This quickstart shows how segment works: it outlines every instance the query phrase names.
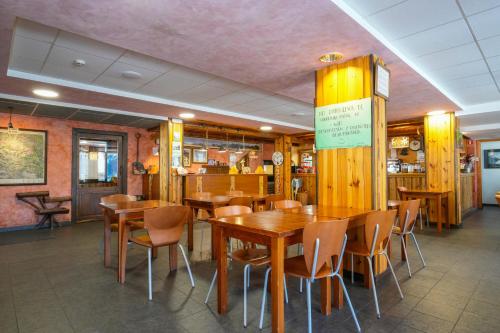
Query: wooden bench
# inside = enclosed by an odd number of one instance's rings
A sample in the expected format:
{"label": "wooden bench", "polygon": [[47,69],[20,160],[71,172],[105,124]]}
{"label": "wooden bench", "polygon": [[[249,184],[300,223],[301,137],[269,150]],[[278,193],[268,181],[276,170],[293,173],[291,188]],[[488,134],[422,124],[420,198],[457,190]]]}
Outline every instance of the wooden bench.
{"label": "wooden bench", "polygon": [[[71,196],[54,197],[50,197],[49,192],[47,191],[37,191],[33,192],[26,192],[16,193],[16,197],[17,199],[26,203],[32,207],[36,215],[41,217],[40,221],[37,223],[36,228],[42,228],[48,220],[49,228],[53,229],[54,224],[58,226],[60,225],[55,219],[55,215],[62,214],[69,214],[69,209],[65,207],[61,207],[62,203],[73,200]],[[48,208],[47,204],[53,204],[56,205]],[[36,199],[33,201],[29,199]]]}

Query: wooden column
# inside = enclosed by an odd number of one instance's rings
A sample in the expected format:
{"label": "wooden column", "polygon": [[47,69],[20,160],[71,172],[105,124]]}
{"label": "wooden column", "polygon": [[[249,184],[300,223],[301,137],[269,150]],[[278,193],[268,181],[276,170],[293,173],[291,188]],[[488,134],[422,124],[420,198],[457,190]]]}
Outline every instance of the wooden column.
{"label": "wooden column", "polygon": [[[168,123],[169,129],[169,144],[170,150],[169,155],[170,175],[168,191],[168,201],[182,204],[182,177],[177,175],[176,168],[182,166],[183,138],[183,124],[182,120],[178,119],[170,119]],[[180,156],[176,151],[180,150]]]}
{"label": "wooden column", "polygon": [[160,138],[159,161],[159,166],[160,188],[160,200],[168,201],[168,189],[170,168],[169,167],[169,150],[168,124],[168,120],[160,124]]}
{"label": "wooden column", "polygon": [[[456,135],[456,120],[453,112],[440,115],[426,116],[424,120],[425,124],[426,171],[426,181],[428,190],[436,190],[443,191],[447,190],[452,191],[450,203],[454,209],[450,209],[450,224],[456,224],[460,222],[459,218],[456,218],[461,215],[456,213],[456,193],[459,192],[459,183],[457,163],[457,153],[455,149]],[[430,214],[431,220],[436,221],[437,217],[437,210],[436,203],[431,203],[431,212]]]}
{"label": "wooden column", "polygon": [[283,153],[283,164],[279,166],[274,166],[275,184],[275,194],[284,194],[286,199],[291,199],[291,154],[292,140],[290,136],[285,135],[280,137],[275,140],[275,151]]}

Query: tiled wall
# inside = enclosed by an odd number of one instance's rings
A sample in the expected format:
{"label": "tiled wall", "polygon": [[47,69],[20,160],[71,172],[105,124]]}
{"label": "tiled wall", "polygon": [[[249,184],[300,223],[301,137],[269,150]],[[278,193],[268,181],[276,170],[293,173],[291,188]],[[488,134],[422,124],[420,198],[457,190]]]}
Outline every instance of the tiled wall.
{"label": "tiled wall", "polygon": [[[136,160],[136,144],[135,133],[142,133],[139,160],[144,163],[145,167],[154,164],[158,165],[158,158],[152,155],[152,149],[154,145],[154,141],[150,139],[151,133],[141,129],[122,126],[99,124],[66,120],[14,115],[13,122],[15,127],[23,129],[35,129],[48,131],[47,185],[27,186],[0,186],[0,228],[23,226],[35,224],[36,220],[33,210],[24,203],[15,199],[15,192],[37,191],[48,190],[51,196],[60,196],[71,195],[71,170],[72,148],[72,128],[82,128],[109,131],[128,132],[128,194],[142,194],[142,176],[131,174],[131,163]],[[8,114],[0,113],[0,126],[5,127],[8,122]],[[69,220],[71,216],[59,216],[59,220]]]}

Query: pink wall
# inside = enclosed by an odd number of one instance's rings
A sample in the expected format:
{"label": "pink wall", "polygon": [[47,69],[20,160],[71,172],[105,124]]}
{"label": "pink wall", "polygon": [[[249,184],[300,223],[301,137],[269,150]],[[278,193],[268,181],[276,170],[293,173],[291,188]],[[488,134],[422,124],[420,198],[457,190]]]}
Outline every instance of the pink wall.
{"label": "pink wall", "polygon": [[[71,195],[71,170],[72,148],[72,128],[79,128],[123,132],[128,133],[128,180],[127,184],[128,194],[142,194],[142,176],[131,174],[131,163],[136,160],[136,144],[135,133],[142,133],[139,160],[144,163],[146,169],[150,164],[158,165],[158,157],[151,155],[154,142],[151,138],[151,134],[145,130],[123,126],[109,125],[48,118],[35,117],[14,115],[13,120],[14,126],[23,129],[36,129],[48,131],[47,185],[25,186],[0,186],[0,228],[30,225],[36,223],[36,218],[31,208],[26,204],[15,199],[15,192],[37,191],[48,190],[51,196],[62,196]],[[0,126],[5,126],[8,122],[8,114],[0,113]],[[69,220],[71,215],[58,217],[59,220]],[[70,208],[70,204],[65,205]]]}

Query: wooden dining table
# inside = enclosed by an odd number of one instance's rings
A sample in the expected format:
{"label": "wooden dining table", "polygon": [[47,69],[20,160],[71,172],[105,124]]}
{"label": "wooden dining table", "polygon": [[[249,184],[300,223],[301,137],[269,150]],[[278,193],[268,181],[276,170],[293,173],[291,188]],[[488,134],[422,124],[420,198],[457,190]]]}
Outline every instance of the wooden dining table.
{"label": "wooden dining table", "polygon": [[[451,191],[447,190],[406,190],[401,192],[401,199],[404,201],[411,199],[421,199],[434,200],[436,201],[437,217],[437,229],[438,233],[442,233],[442,225],[444,219],[448,230],[450,227],[450,218],[453,214],[453,206],[451,202],[452,197],[451,195]],[[443,214],[442,207],[443,199],[447,199],[447,210],[448,210],[446,219],[443,218]]]}
{"label": "wooden dining table", "polygon": [[[193,232],[194,224],[197,218],[199,209],[207,211],[210,217],[213,217],[215,208],[227,206],[230,200],[236,196],[234,195],[219,195],[208,193],[199,193],[201,195],[184,198],[185,205],[191,207],[193,212],[193,218],[188,223],[188,250],[192,251],[194,247]],[[237,196],[251,196],[255,205],[266,200],[267,194],[245,194]],[[215,259],[214,242],[214,228],[212,228],[211,236],[212,252],[212,259]]]}
{"label": "wooden dining table", "polygon": [[[253,243],[265,245],[271,250],[271,266],[272,332],[284,332],[285,328],[284,313],[284,284],[283,279],[286,250],[287,246],[302,242],[302,232],[305,225],[309,223],[335,220],[349,218],[349,228],[362,225],[363,221],[362,217],[366,216],[371,210],[340,207],[316,206],[305,206],[300,208],[257,212],[248,215],[216,219],[214,218],[209,219],[215,231],[214,239],[216,250],[218,275],[217,276],[217,291],[218,313],[223,314],[227,311],[228,301],[227,254],[227,242],[230,237]],[[332,295],[330,278],[320,279],[321,291],[321,312],[326,315],[331,315]],[[334,283],[334,306],[340,309],[343,305],[343,295],[342,288],[338,283]]]}
{"label": "wooden dining table", "polygon": [[[125,224],[128,218],[132,215],[133,218],[137,218],[139,213],[143,213],[147,210],[157,208],[171,206],[179,206],[179,204],[171,203],[166,201],[156,200],[145,200],[143,201],[130,201],[114,203],[102,203],[98,204],[104,209],[104,221],[105,225],[104,230],[105,243],[104,250],[104,263],[107,268],[111,265],[111,250],[109,247],[111,235],[111,224],[114,219],[115,221],[117,216],[118,223],[118,263],[117,278],[120,283],[125,283],[125,273],[127,252],[128,240],[128,235]],[[177,263],[177,247],[174,245],[169,247],[170,266],[170,270],[175,270]]]}

